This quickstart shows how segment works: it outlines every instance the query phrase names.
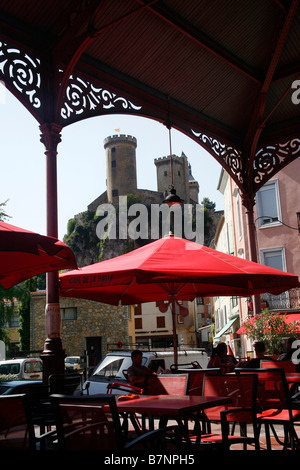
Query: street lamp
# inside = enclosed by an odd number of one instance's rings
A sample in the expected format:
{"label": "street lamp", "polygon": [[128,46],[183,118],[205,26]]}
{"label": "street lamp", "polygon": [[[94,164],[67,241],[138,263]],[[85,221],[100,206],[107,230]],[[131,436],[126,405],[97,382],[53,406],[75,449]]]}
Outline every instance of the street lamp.
{"label": "street lamp", "polygon": [[171,180],[171,184],[168,189],[169,189],[169,193],[167,197],[162,201],[162,203],[167,204],[169,207],[175,205],[182,205],[184,201],[176,194],[176,191],[174,187],[173,180],[173,173],[172,154],[171,133],[171,128],[170,126],[168,127],[169,131],[169,135],[170,155],[170,166]]}

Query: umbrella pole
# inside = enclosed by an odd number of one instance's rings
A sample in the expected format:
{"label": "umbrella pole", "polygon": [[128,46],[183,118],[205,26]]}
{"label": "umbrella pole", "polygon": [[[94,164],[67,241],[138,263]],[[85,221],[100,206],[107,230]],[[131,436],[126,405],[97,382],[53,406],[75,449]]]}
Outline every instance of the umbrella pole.
{"label": "umbrella pole", "polygon": [[174,363],[177,364],[178,362],[177,344],[176,327],[175,307],[175,299],[176,298],[172,297],[171,307],[172,311],[172,320],[173,338],[174,357]]}

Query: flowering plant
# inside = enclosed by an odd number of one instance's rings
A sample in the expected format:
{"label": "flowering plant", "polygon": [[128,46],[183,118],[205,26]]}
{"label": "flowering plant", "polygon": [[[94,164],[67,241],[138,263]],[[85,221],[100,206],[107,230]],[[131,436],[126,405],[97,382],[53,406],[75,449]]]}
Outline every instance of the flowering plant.
{"label": "flowering plant", "polygon": [[263,311],[245,322],[243,325],[246,334],[250,339],[264,342],[268,353],[271,354],[277,354],[282,352],[282,341],[284,337],[298,337],[300,333],[300,325],[298,321],[292,322],[289,324],[285,322],[285,315],[269,312],[268,309],[264,309]]}

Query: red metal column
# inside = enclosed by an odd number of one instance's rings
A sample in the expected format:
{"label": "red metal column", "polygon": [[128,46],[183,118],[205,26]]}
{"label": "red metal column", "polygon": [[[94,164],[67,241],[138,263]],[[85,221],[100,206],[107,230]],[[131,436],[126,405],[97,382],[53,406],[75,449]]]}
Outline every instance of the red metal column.
{"label": "red metal column", "polygon": [[[254,213],[253,208],[255,204],[255,199],[254,195],[246,194],[241,194],[242,202],[246,209],[247,224],[248,232],[248,237],[250,253],[250,257],[251,261],[256,262],[258,261],[257,255],[255,223],[254,218]],[[253,310],[255,315],[261,311],[260,298],[258,294],[253,297]]]}
{"label": "red metal column", "polygon": [[[58,272],[49,272],[47,276],[46,301],[45,320],[46,340],[44,346],[44,350],[41,356],[43,360],[44,369],[43,376],[44,385],[47,385],[49,376],[53,374],[60,374],[64,372],[64,360],[65,354],[62,348],[62,344],[60,336],[61,326],[61,318],[59,302]],[[54,123],[49,124],[45,123],[40,126],[41,134],[41,142],[45,145],[46,167],[46,177],[47,235],[58,238],[57,182],[57,147],[61,140],[61,126]]]}

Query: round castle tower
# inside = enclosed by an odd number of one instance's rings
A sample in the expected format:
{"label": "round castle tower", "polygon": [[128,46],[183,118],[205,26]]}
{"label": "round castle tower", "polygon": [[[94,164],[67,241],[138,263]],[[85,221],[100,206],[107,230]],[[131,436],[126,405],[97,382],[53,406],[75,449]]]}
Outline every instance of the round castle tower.
{"label": "round castle tower", "polygon": [[137,141],[135,137],[124,135],[115,135],[104,139],[104,147],[106,154],[107,189],[107,196],[108,202],[113,203],[118,202],[118,196],[130,193],[134,193],[137,189],[136,155]]}

